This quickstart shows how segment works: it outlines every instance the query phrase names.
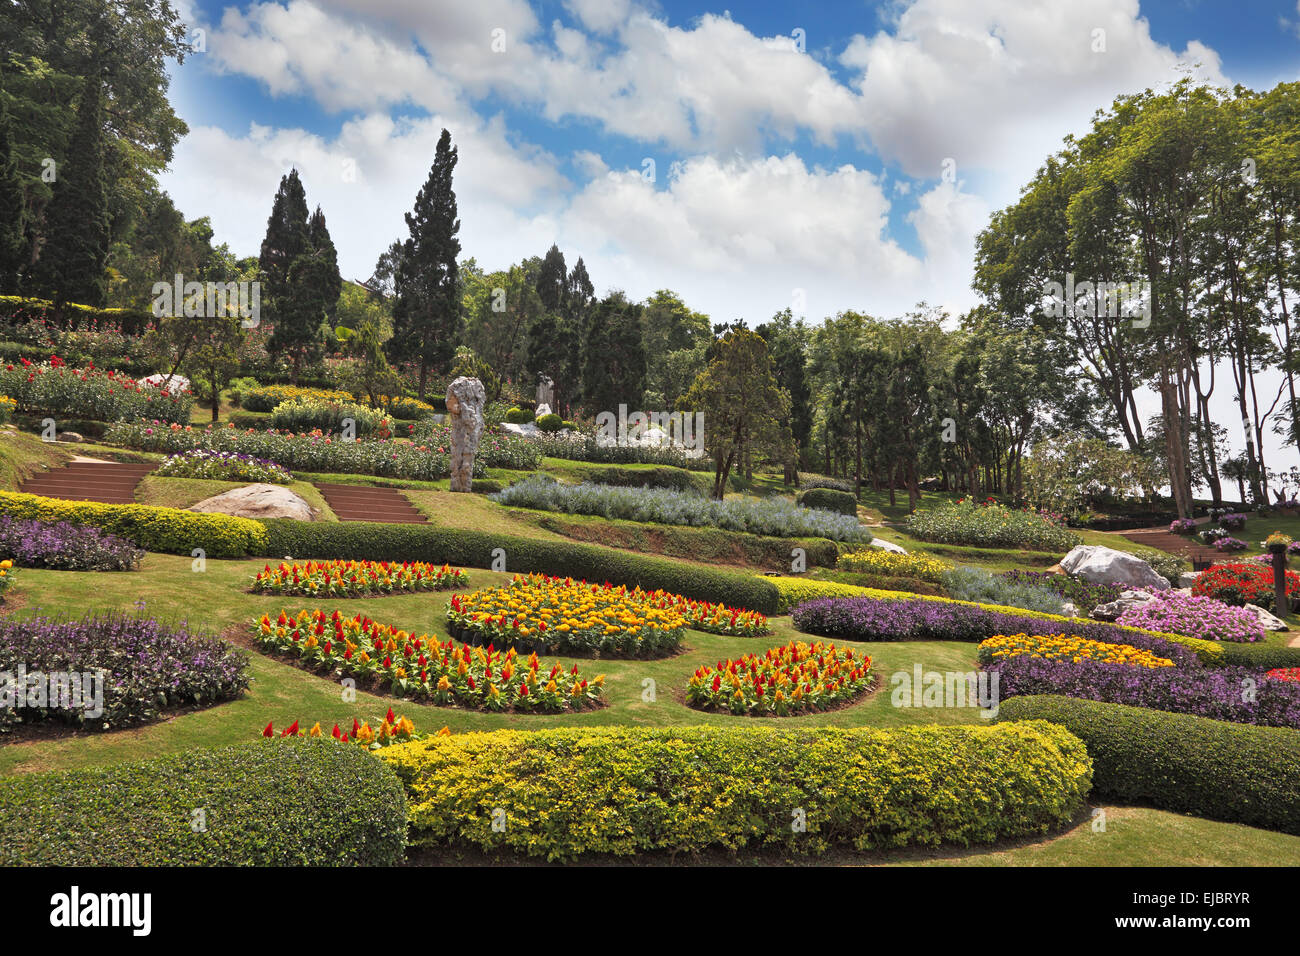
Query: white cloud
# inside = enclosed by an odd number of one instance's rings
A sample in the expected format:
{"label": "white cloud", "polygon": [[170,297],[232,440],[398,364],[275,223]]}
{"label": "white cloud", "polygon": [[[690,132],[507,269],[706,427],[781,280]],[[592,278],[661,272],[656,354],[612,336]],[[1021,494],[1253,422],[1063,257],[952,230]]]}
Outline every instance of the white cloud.
{"label": "white cloud", "polygon": [[1019,185],[1068,132],[1085,130],[1094,110],[1110,103],[1116,95],[1166,83],[1199,63],[1196,72],[1207,80],[1226,85],[1216,52],[1195,41],[1181,54],[1154,41],[1136,0],[1073,0],[1069,3],[1031,4],[990,0],[917,0],[900,11],[888,31],[854,37],[840,58],[843,64],[860,72],[854,84],[863,95],[862,125],[875,149],[913,176],[935,178],[945,157],[955,159],[958,167],[990,169],[1006,183]]}

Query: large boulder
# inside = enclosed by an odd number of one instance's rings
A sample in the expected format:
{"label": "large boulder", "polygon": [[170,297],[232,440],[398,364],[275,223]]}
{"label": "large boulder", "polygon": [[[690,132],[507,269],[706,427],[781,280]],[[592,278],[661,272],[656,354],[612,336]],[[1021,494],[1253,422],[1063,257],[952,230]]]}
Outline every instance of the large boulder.
{"label": "large boulder", "polygon": [[906,550],[897,544],[880,538],[874,538],[869,542],[872,547],[895,553],[906,554]]}
{"label": "large boulder", "polygon": [[191,383],[186,377],[179,375],[169,375],[162,373],[155,373],[139,380],[140,384],[157,388],[168,393],[180,394],[190,389]]}
{"label": "large boulder", "polygon": [[1285,631],[1289,630],[1288,625],[1283,621],[1264,608],[1258,605],[1248,603],[1244,605],[1245,609],[1254,613],[1259,620],[1261,626],[1268,631]]}
{"label": "large boulder", "polygon": [[1093,610],[1092,617],[1098,620],[1113,621],[1119,618],[1129,607],[1145,605],[1156,599],[1150,591],[1126,590],[1114,601],[1099,605]]}
{"label": "large boulder", "polygon": [[192,506],[189,510],[204,513],[216,513],[256,519],[269,518],[290,518],[307,521],[314,520],[315,512],[303,498],[284,486],[262,483],[255,483],[208,498]]}
{"label": "large boulder", "polygon": [[1079,545],[1072,549],[1060,562],[1060,568],[1070,575],[1093,584],[1108,584],[1151,588],[1155,590],[1170,589],[1170,582],[1158,573],[1145,561],[1129,553],[1097,545]]}

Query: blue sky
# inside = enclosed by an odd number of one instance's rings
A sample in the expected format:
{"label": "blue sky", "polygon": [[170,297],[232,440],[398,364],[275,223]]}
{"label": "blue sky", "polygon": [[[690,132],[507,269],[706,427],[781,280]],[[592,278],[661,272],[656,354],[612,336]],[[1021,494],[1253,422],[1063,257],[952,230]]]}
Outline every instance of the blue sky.
{"label": "blue sky", "polygon": [[173,103],[191,128],[163,182],[187,217],[210,216],[218,237],[240,254],[256,253],[279,176],[292,165],[300,169],[311,203],[323,206],[347,277],[366,278],[378,254],[403,232],[402,216],[425,177],[440,128],[450,128],[461,155],[456,177],[464,254],[495,270],[558,243],[571,263],[581,254],[599,292],[619,287],[635,299],[668,287],[715,320],[761,321],[788,305],[815,321],[844,309],[898,316],[922,300],[957,313],[976,303],[970,285],[973,241],[993,211],[1008,204],[1066,134],[1086,131],[1091,114],[1119,94],[1164,85],[1189,72],[1213,84],[1264,87],[1300,78],[1300,3],[1295,0],[1050,0],[893,0],[889,2],[731,3],[624,0],[268,0],[236,3],[182,0],[182,13],[206,45],[173,71]]}

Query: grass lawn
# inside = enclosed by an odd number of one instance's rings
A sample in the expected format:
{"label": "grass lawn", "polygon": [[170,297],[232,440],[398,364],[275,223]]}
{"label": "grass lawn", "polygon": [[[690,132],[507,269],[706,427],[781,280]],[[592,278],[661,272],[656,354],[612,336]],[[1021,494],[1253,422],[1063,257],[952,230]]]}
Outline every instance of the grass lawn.
{"label": "grass lawn", "polygon": [[23,480],[43,470],[64,464],[74,453],[71,445],[41,441],[39,436],[10,427],[2,427],[0,431],[0,489],[16,491]]}

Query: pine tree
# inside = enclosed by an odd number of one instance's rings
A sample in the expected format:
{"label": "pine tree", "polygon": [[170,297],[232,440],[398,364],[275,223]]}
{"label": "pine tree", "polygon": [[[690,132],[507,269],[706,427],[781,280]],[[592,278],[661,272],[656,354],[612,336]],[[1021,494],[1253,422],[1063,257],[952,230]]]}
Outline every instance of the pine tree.
{"label": "pine tree", "polygon": [[617,412],[619,404],[626,404],[630,410],[638,410],[643,397],[646,369],[646,362],[640,334],[641,306],[629,304],[621,293],[615,292],[592,308],[584,349],[582,384],[583,402],[589,413],[598,414],[603,411]]}
{"label": "pine tree", "polygon": [[405,216],[409,232],[395,278],[396,300],[393,311],[394,333],[388,344],[388,354],[395,363],[416,362],[419,369],[418,397],[424,398],[429,370],[445,368],[453,357],[460,330],[462,305],[460,295],[458,258],[461,247],[457,235],[460,225],[452,182],[457,156],[449,131],[443,128],[429,175],[417,196],[413,210]]}
{"label": "pine tree", "polygon": [[102,79],[98,65],[92,64],[85,78],[66,160],[57,168],[52,197],[45,214],[47,238],[32,272],[34,288],[55,301],[57,315],[68,301],[102,308],[107,298],[106,264],[109,241],[109,215],[104,163]]}
{"label": "pine tree", "polygon": [[558,313],[562,307],[567,289],[567,277],[565,259],[557,245],[553,244],[547,252],[541,263],[536,283],[536,287],[544,309],[549,313]]}
{"label": "pine tree", "polygon": [[324,313],[332,321],[337,311],[338,300],[342,293],[342,280],[338,265],[338,255],[328,230],[322,208],[318,205],[309,222],[308,229],[308,243],[313,252],[323,265],[322,272],[324,280],[318,294],[324,303]]}
{"label": "pine tree", "polygon": [[12,137],[8,114],[0,104],[0,295],[16,294],[19,290],[20,272],[27,262],[28,246],[24,233],[25,219],[25,205],[22,185],[12,153]]}
{"label": "pine tree", "polygon": [[295,168],[282,177],[273,205],[259,259],[263,286],[264,309],[274,328],[266,347],[273,356],[284,356],[290,360],[291,379],[296,382],[303,366],[319,356],[322,322],[335,311],[342,286],[335,250],[320,207],[309,219],[304,187]]}

